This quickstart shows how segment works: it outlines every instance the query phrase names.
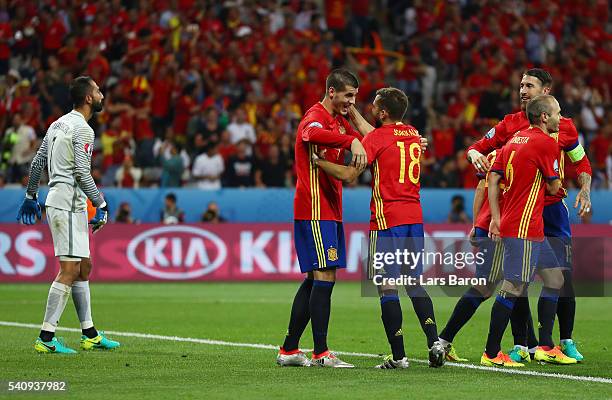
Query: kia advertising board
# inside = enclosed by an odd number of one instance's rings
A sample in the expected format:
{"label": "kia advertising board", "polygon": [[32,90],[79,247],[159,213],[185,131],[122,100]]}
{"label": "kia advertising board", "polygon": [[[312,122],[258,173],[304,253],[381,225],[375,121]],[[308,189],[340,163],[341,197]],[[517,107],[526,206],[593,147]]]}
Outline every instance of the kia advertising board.
{"label": "kia advertising board", "polygon": [[[93,264],[92,281],[259,281],[292,280],[301,278],[293,244],[293,224],[264,224],[170,225],[148,224],[134,225],[110,224],[90,239]],[[59,265],[54,255],[50,232],[46,225],[25,226],[14,224],[0,224],[0,282],[51,282],[57,273]],[[573,228],[576,237],[586,237],[589,241],[574,246],[575,264],[610,265],[612,227],[605,225],[578,225]],[[368,225],[364,224],[345,224],[347,268],[340,272],[340,280],[359,280]],[[456,238],[465,238],[470,227],[466,225],[436,224],[425,224],[426,234],[437,251],[455,245]],[[598,271],[590,271],[582,266],[576,269],[576,274],[599,276],[611,279],[609,268],[605,269],[605,276]],[[593,260],[593,256],[600,253],[601,262],[581,263],[581,259]],[[425,265],[426,274],[432,273],[433,265]]]}

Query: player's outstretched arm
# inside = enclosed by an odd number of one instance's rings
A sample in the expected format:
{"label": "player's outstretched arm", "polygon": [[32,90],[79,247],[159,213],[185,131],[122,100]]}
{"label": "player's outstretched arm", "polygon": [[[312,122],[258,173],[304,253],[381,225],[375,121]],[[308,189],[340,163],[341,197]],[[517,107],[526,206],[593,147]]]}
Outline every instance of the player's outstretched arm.
{"label": "player's outstretched arm", "polygon": [[345,135],[340,133],[339,128],[335,130],[324,129],[322,124],[316,121],[312,121],[306,125],[302,132],[302,140],[317,145],[321,145],[333,148],[342,148],[350,151],[353,140],[356,138],[351,135]]}
{"label": "player's outstretched arm", "polygon": [[374,130],[374,128],[359,112],[354,105],[351,105],[348,110],[348,115],[350,119],[353,123],[357,129],[357,130],[361,135],[365,136]]}
{"label": "player's outstretched arm", "polygon": [[591,211],[591,202],[590,198],[591,182],[591,175],[585,172],[581,172],[578,176],[578,182],[580,186],[580,190],[576,197],[574,208],[576,208],[580,205],[578,212],[579,217],[583,217]]}
{"label": "player's outstretched arm", "polygon": [[578,214],[581,218],[591,211],[591,202],[590,197],[592,174],[592,170],[590,162],[581,145],[578,143],[570,149],[565,149],[567,155],[568,155],[577,174],[577,178],[580,188],[575,200],[574,207],[575,208],[579,207]]}
{"label": "player's outstretched arm", "polygon": [[35,156],[31,164],[28,183],[26,191],[26,197],[32,198],[36,197],[38,190],[40,179],[44,170],[47,166],[48,142],[47,135],[45,135],[42,141],[42,143]]}
{"label": "player's outstretched arm", "polygon": [[488,197],[491,213],[491,220],[489,228],[489,237],[495,240],[499,239],[500,216],[499,199],[499,183],[502,177],[501,175],[494,171],[493,170],[489,177],[488,193]]}
{"label": "player's outstretched arm", "polygon": [[36,154],[31,164],[30,169],[28,184],[25,197],[18,210],[16,219],[27,225],[32,225],[36,223],[36,221],[41,219],[42,215],[41,207],[37,199],[37,194],[42,171],[47,167],[47,154],[48,142],[47,135],[45,135],[41,145]]}
{"label": "player's outstretched arm", "polygon": [[470,148],[467,153],[467,160],[472,163],[477,171],[481,173],[487,173],[490,168],[490,164],[486,156],[477,150],[472,148]]}
{"label": "player's outstretched arm", "polygon": [[346,183],[350,183],[354,181],[361,173],[364,169],[359,169],[353,166],[345,166],[330,162],[326,160],[322,159],[315,155],[313,155],[314,163],[319,167],[326,173],[331,176]]}
{"label": "player's outstretched arm", "polygon": [[486,173],[492,167],[486,156],[488,154],[492,151],[502,147],[510,136],[504,119],[494,127],[489,130],[486,135],[474,143],[469,147],[466,155],[469,162],[473,164],[476,170],[481,173]]}
{"label": "player's outstretched arm", "polygon": [[77,183],[96,208],[101,206],[105,203],[91,175],[91,154],[90,154],[93,143],[85,139],[91,134],[86,130],[79,130],[74,133],[72,141],[73,145],[75,165],[75,178]]}

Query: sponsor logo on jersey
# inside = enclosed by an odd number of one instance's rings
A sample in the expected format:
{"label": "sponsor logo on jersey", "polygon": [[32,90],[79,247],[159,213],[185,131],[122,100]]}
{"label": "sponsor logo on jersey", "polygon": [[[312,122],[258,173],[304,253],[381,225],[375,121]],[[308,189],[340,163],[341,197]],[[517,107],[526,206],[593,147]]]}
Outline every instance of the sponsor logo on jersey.
{"label": "sponsor logo on jersey", "polygon": [[559,168],[558,161],[559,160],[555,159],[553,165],[553,169],[557,172],[559,172]]}
{"label": "sponsor logo on jersey", "polygon": [[85,143],[84,148],[85,152],[87,153],[89,157],[91,157],[93,152],[93,145],[89,143]]}
{"label": "sponsor logo on jersey", "polygon": [[488,139],[490,139],[494,137],[496,132],[495,129],[495,127],[494,127],[490,129],[485,136]]}

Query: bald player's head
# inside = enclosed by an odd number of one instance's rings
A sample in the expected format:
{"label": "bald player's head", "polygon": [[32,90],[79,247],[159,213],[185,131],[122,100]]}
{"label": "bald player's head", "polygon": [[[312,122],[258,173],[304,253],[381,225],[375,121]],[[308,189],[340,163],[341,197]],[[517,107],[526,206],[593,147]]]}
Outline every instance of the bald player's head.
{"label": "bald player's head", "polygon": [[559,127],[560,115],[560,107],[558,101],[552,95],[539,95],[529,101],[526,107],[526,114],[531,125],[539,127],[549,133],[557,132]]}

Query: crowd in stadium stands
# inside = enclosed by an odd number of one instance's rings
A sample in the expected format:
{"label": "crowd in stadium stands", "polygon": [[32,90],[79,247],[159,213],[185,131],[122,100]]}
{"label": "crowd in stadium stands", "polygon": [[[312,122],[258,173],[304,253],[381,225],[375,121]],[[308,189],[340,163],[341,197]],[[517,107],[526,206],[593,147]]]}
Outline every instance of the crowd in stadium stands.
{"label": "crowd in stadium stands", "polygon": [[[104,91],[106,108],[91,121],[97,136],[92,173],[99,186],[138,187],[158,186],[167,187],[190,186],[206,189],[225,187],[290,187],[294,185],[293,156],[296,126],[305,111],[323,97],[325,77],[333,67],[345,65],[360,74],[358,108],[369,117],[373,93],[380,87],[392,85],[403,89],[412,100],[408,120],[431,140],[422,160],[422,182],[425,187],[475,187],[475,170],[465,161],[464,150],[506,114],[518,110],[518,88],[522,71],[535,65],[547,68],[555,78],[554,94],[559,98],[564,115],[573,118],[594,168],[594,187],[612,187],[612,118],[611,101],[612,39],[605,29],[609,18],[609,6],[606,0],[528,1],[491,0],[431,1],[387,0],[384,8],[376,8],[377,0],[282,1],[270,0],[205,1],[199,0],[150,1],[0,0],[0,187],[9,184],[20,185],[27,181],[28,167],[49,124],[71,108],[68,86],[72,78],[83,73],[92,77]],[[576,174],[566,168],[570,188]],[[216,219],[214,203],[207,218]],[[128,204],[121,218],[131,218]],[[358,184],[368,183],[367,173]]]}

